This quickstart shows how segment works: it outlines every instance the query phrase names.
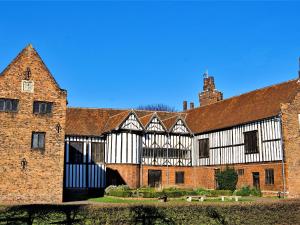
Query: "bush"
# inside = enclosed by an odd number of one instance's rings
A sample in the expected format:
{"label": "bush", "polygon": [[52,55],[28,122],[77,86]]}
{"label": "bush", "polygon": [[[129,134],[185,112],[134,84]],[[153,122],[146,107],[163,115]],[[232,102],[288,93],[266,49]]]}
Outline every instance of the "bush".
{"label": "bush", "polygon": [[210,190],[208,196],[214,197],[223,196],[230,196],[234,193],[230,190]]}
{"label": "bush", "polygon": [[229,190],[233,191],[236,189],[236,185],[238,180],[238,175],[236,171],[232,168],[226,167],[226,169],[217,173],[216,176],[218,185],[218,189],[223,190]]}
{"label": "bush", "polygon": [[124,185],[117,186],[111,185],[105,189],[105,194],[110,196],[123,197],[131,197],[132,195],[132,193],[129,187],[130,186]]}
{"label": "bush", "polygon": [[261,197],[262,195],[262,194],[261,190],[256,188],[252,188],[251,190],[251,194],[252,196],[256,196]]}
{"label": "bush", "polygon": [[245,186],[241,188],[242,189],[236,190],[235,193],[234,191],[235,195],[240,196],[250,196],[251,191],[249,186]]}
{"label": "bush", "polygon": [[240,196],[251,196],[249,195],[256,196],[260,196],[258,197],[262,196],[262,194],[260,190],[255,188],[252,188],[252,190],[249,186],[245,186],[240,189],[235,191],[235,195]]}
{"label": "bush", "polygon": [[204,195],[208,196],[210,193],[210,191],[202,188],[199,188],[195,190],[195,191],[197,195]]}

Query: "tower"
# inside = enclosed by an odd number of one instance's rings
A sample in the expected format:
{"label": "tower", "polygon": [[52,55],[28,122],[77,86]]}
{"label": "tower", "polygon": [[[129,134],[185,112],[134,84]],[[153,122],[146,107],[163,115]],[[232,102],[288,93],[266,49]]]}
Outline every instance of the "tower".
{"label": "tower", "polygon": [[223,100],[223,94],[215,88],[214,77],[208,75],[208,72],[205,72],[203,76],[203,83],[204,81],[203,87],[203,91],[199,93],[199,98],[200,106],[204,106],[210,104]]}

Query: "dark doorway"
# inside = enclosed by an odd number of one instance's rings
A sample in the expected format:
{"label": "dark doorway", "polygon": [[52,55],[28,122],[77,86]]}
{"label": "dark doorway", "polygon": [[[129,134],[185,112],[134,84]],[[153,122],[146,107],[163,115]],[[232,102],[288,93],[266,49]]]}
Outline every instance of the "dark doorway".
{"label": "dark doorway", "polygon": [[253,187],[254,187],[258,189],[260,189],[260,183],[259,172],[255,172],[251,173],[253,174]]}
{"label": "dark doorway", "polygon": [[148,186],[153,187],[159,187],[161,184],[162,171],[160,170],[148,170]]}

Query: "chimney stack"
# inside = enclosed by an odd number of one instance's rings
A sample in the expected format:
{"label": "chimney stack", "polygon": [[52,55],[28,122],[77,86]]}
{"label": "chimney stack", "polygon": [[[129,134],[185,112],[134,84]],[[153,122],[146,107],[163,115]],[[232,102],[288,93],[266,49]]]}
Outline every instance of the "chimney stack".
{"label": "chimney stack", "polygon": [[203,91],[199,93],[199,98],[200,106],[203,106],[215,103],[219,101],[223,100],[223,96],[222,92],[218,91],[215,86],[214,77],[209,75],[208,72],[205,72],[203,76]]}
{"label": "chimney stack", "polygon": [[187,109],[187,101],[183,101],[183,111],[186,111]]}
{"label": "chimney stack", "polygon": [[194,102],[190,102],[190,109],[194,109]]}
{"label": "chimney stack", "polygon": [[298,79],[300,79],[300,56],[299,58],[299,62],[298,75]]}

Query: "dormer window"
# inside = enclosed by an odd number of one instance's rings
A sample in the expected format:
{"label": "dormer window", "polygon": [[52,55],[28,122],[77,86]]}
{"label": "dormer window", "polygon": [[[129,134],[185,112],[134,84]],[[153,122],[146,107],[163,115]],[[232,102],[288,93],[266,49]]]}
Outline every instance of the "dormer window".
{"label": "dormer window", "polygon": [[51,114],[52,112],[53,107],[53,103],[51,102],[35,101],[34,100],[33,109],[33,113],[36,114]]}

